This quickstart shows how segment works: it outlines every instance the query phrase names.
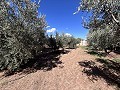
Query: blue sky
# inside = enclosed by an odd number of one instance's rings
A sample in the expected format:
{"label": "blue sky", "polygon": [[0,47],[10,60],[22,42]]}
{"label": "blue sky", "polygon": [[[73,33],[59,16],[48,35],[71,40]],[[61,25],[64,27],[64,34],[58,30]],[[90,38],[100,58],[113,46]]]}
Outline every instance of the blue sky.
{"label": "blue sky", "polygon": [[77,14],[73,15],[73,13],[77,11],[77,8],[79,5],[80,0],[41,0],[39,11],[39,13],[46,15],[46,19],[48,26],[51,26],[48,28],[46,28],[50,31],[52,28],[52,31],[56,31],[60,33],[69,33],[73,35],[75,37],[79,37],[85,39],[88,32],[88,29],[87,31],[84,27],[83,29],[82,22],[82,16],[85,16],[85,14],[84,14],[81,12],[80,12]]}

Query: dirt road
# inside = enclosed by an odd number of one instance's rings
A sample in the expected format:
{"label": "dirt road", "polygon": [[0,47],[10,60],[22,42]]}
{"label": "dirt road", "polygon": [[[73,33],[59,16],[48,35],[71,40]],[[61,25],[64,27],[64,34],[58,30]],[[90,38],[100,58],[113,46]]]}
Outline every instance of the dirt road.
{"label": "dirt road", "polygon": [[94,82],[87,78],[89,77],[81,71],[83,71],[83,67],[79,65],[79,63],[78,62],[86,60],[94,60],[95,58],[95,57],[88,54],[84,51],[84,49],[79,48],[75,50],[70,50],[72,51],[67,54],[65,54],[61,55],[60,61],[62,61],[62,64],[59,64],[58,67],[56,67],[49,71],[38,70],[37,72],[28,74],[27,75],[23,74],[20,75],[18,74],[3,78],[0,78],[0,90],[116,90],[112,87],[114,86],[109,86],[103,79],[99,79],[96,81],[94,81]]}

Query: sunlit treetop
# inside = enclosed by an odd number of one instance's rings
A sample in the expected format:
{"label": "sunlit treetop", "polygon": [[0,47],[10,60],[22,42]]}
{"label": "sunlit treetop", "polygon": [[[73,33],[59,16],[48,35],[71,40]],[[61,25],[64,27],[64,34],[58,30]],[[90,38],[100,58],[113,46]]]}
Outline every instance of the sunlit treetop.
{"label": "sunlit treetop", "polygon": [[80,11],[91,12],[92,14],[90,18],[93,20],[97,20],[95,19],[100,20],[104,20],[104,23],[116,23],[120,25],[120,0],[83,0],[80,2],[80,6],[78,7],[78,11],[76,13]]}

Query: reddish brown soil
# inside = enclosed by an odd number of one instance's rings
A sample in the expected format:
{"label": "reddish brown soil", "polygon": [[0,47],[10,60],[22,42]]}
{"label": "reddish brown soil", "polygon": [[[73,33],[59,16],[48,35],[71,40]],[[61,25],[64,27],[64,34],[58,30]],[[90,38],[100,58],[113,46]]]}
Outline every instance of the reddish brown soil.
{"label": "reddish brown soil", "polygon": [[89,77],[84,73],[82,72],[83,68],[83,67],[78,64],[78,62],[86,60],[95,60],[95,56],[90,55],[85,52],[84,49],[79,48],[75,50],[70,50],[72,51],[67,54],[61,55],[61,56],[60,60],[64,63],[58,65],[58,67],[56,67],[49,71],[38,70],[37,72],[28,74],[21,74],[20,76],[20,73],[10,76],[6,77],[1,77],[0,80],[0,90],[115,90],[115,87],[113,86],[108,85],[105,80],[101,78],[96,81],[93,82],[87,78]]}

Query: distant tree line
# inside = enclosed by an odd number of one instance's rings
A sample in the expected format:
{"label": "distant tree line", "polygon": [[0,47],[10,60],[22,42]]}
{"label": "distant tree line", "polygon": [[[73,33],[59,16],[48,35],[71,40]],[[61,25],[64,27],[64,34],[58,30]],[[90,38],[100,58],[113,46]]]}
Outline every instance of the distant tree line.
{"label": "distant tree line", "polygon": [[72,36],[65,35],[64,33],[62,34],[58,34],[60,33],[56,32],[55,36],[51,35],[48,37],[48,43],[49,47],[51,47],[55,49],[64,48],[74,49],[78,47],[77,46],[75,46],[81,42],[81,38],[76,38]]}

